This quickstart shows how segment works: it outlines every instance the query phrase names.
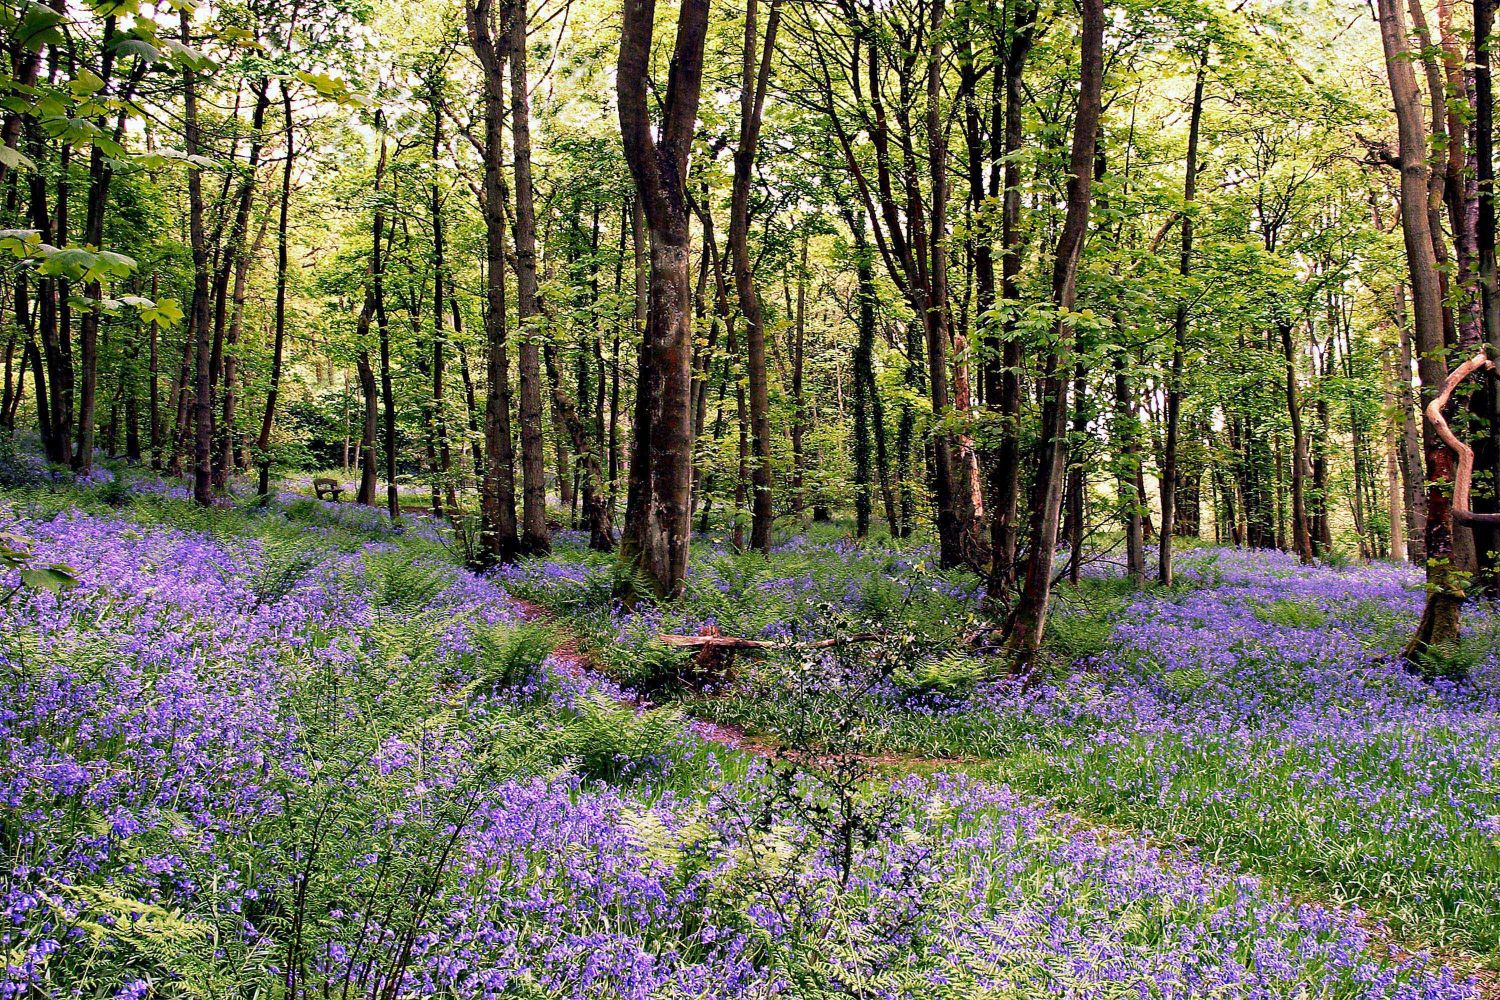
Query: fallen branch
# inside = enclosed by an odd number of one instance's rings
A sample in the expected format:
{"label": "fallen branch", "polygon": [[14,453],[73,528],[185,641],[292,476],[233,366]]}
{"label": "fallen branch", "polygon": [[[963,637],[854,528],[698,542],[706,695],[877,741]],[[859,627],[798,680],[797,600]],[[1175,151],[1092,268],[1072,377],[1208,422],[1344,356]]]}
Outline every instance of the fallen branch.
{"label": "fallen branch", "polygon": [[716,649],[729,651],[792,647],[806,649],[831,648],[842,644],[874,641],[879,637],[871,632],[805,642],[784,642],[713,634],[691,635],[664,634],[657,637],[660,642],[669,647],[692,650]]}
{"label": "fallen branch", "polygon": [[1450,372],[1438,393],[1425,408],[1425,414],[1440,438],[1457,456],[1458,462],[1455,473],[1452,503],[1452,520],[1461,524],[1500,524],[1500,513],[1476,513],[1470,507],[1470,493],[1474,461],[1474,450],[1458,438],[1451,429],[1443,413],[1458,385],[1473,372],[1496,367],[1483,350]]}

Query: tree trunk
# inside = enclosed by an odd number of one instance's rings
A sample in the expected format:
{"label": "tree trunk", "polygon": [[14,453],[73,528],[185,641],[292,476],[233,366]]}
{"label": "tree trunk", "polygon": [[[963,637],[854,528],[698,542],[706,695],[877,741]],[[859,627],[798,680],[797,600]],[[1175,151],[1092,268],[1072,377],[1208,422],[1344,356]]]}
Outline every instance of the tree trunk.
{"label": "tree trunk", "polygon": [[582,495],[583,516],[588,525],[590,536],[589,547],[596,551],[611,552],[614,548],[612,519],[604,490],[603,475],[594,438],[584,420],[564,390],[556,361],[556,348],[549,344],[545,350],[545,360],[551,388],[553,410],[570,437],[581,474],[580,491]]}
{"label": "tree trunk", "polygon": [[[162,420],[160,401],[160,368],[159,349],[160,329],[158,320],[151,320],[148,332],[148,429],[152,469],[158,472],[162,471],[164,463],[163,459]],[[159,277],[154,271],[151,280],[151,296],[154,303],[159,298]]]}
{"label": "tree trunk", "polygon": [[[448,429],[446,399],[446,366],[447,334],[445,324],[445,310],[446,248],[441,191],[434,171],[429,193],[433,232],[433,276],[431,386],[431,429],[435,453],[434,516],[442,514],[444,504],[450,521],[458,516],[458,503],[452,468],[451,448]],[[433,114],[432,159],[435,164],[442,150],[441,76],[432,81],[433,92],[431,109]],[[442,506],[437,502],[441,494]]]}
{"label": "tree trunk", "polygon": [[792,471],[792,506],[799,523],[806,510],[805,454],[806,414],[804,394],[805,323],[806,303],[807,257],[807,238],[804,233],[801,247],[800,264],[798,271],[792,333],[791,358],[792,419],[791,436],[793,466]]}
{"label": "tree trunk", "polygon": [[1145,498],[1136,492],[1136,474],[1141,464],[1140,431],[1134,392],[1130,382],[1124,350],[1113,352],[1115,393],[1115,427],[1113,435],[1117,470],[1116,478],[1125,536],[1127,577],[1138,585],[1145,583],[1145,557],[1142,509]]}
{"label": "tree trunk", "polygon": [[521,544],[524,551],[543,554],[551,549],[546,514],[545,468],[545,438],[542,407],[542,383],[539,333],[535,327],[541,313],[537,273],[536,228],[532,172],[526,42],[528,15],[526,0],[510,0],[501,14],[508,30],[514,175],[515,218],[514,224],[519,346],[519,416],[521,440],[522,504]]}
{"label": "tree trunk", "polygon": [[262,504],[269,503],[271,458],[271,437],[276,415],[283,364],[285,341],[289,252],[288,245],[288,218],[292,176],[294,168],[294,121],[289,87],[283,79],[280,89],[285,125],[285,145],[277,228],[277,258],[275,288],[274,327],[270,377],[265,406],[256,448],[259,467],[258,493]]}
{"label": "tree trunk", "polygon": [[[1424,398],[1436,393],[1445,379],[1443,301],[1427,207],[1428,184],[1427,137],[1422,123],[1420,94],[1411,63],[1407,32],[1397,0],[1377,0],[1385,63],[1397,119],[1401,183],[1401,219],[1413,300],[1413,326]],[[1427,478],[1426,543],[1428,595],[1421,622],[1404,652],[1410,658],[1419,658],[1431,649],[1456,643],[1464,591],[1453,564],[1453,522],[1449,492],[1454,472],[1454,457],[1424,414],[1423,427]]]}
{"label": "tree trunk", "polygon": [[[1173,548],[1175,540],[1179,478],[1181,406],[1183,393],[1184,359],[1189,321],[1188,293],[1185,288],[1178,296],[1174,317],[1171,369],[1166,390],[1166,424],[1161,477],[1161,529],[1158,536],[1158,582],[1169,587],[1174,583]],[[1184,199],[1178,272],[1185,283],[1192,270],[1193,248],[1193,216],[1195,204],[1199,139],[1210,44],[1204,43],[1197,67],[1190,116],[1183,190]]]}
{"label": "tree trunk", "polygon": [[[195,340],[195,368],[194,501],[204,506],[211,504],[213,423],[212,338],[209,311],[209,254],[205,230],[204,209],[200,168],[190,162],[187,172],[190,208],[189,219],[190,240],[194,267],[194,280],[189,327]],[[196,71],[188,70],[184,72],[184,110],[185,148],[189,157],[201,156],[197,104]],[[181,41],[186,45],[190,42],[190,16],[184,11],[180,16]],[[288,178],[284,191],[288,189],[292,157],[289,147],[287,157]],[[284,93],[288,117],[288,133],[290,137],[290,104]],[[284,227],[286,210],[283,202],[282,221]]]}
{"label": "tree trunk", "polygon": [[[1038,504],[1032,516],[1030,553],[1019,598],[1007,624],[1007,646],[1019,668],[1026,669],[1040,649],[1048,610],[1068,447],[1068,388],[1066,377],[1072,361],[1074,332],[1070,323],[1060,318],[1054,329],[1054,346],[1045,362],[1043,384],[1042,445],[1037,480]],[[1053,304],[1064,316],[1075,306],[1077,273],[1091,208],[1091,188],[1096,138],[1102,111],[1104,0],[1082,0],[1079,101],[1073,128],[1065,218],[1056,249],[1052,279]]]}
{"label": "tree trunk", "polygon": [[1292,434],[1291,470],[1292,541],[1302,564],[1310,564],[1315,561],[1306,498],[1306,476],[1308,472],[1308,447],[1303,422],[1291,321],[1283,318],[1277,323],[1283,353],[1285,397]]}
{"label": "tree trunk", "polygon": [[[987,590],[989,600],[998,605],[1010,599],[1015,585],[1019,530],[1019,496],[1021,480],[1020,418],[1022,403],[1022,363],[1021,344],[1015,318],[1020,310],[1012,310],[1002,320],[1000,349],[987,351],[985,369],[985,397],[999,426],[999,442],[989,462],[991,533],[991,559]],[[1021,220],[1021,151],[1024,134],[1023,70],[1034,40],[1037,5],[1027,0],[1017,6],[1011,36],[1000,66],[1004,75],[1004,123],[999,160],[1003,164],[1001,202],[1001,302],[1012,306],[1019,303],[1024,233]]]}
{"label": "tree trunk", "polygon": [[[357,503],[374,506],[378,489],[378,444],[379,402],[377,385],[369,350],[361,346],[356,359],[358,377],[363,405],[363,417],[360,444],[360,463],[361,477],[357,497]],[[373,305],[373,296],[368,296],[360,318],[363,333],[367,336]]]}
{"label": "tree trunk", "polygon": [[781,12],[781,0],[772,0],[762,49],[758,54],[758,0],[747,0],[741,58],[739,141],[735,151],[728,240],[734,278],[747,348],[752,469],[751,547],[769,553],[773,517],[772,470],[766,342],[760,298],[755,283],[748,243],[750,194],[765,99]]}
{"label": "tree trunk", "polygon": [[483,70],[485,147],[482,207],[486,232],[486,308],[483,316],[486,335],[486,410],[484,426],[485,456],[482,502],[481,553],[486,563],[507,563],[519,555],[520,545],[515,512],[514,458],[511,426],[506,324],[505,193],[501,169],[504,139],[505,47],[497,46],[493,18],[493,0],[476,0],[466,6],[466,20],[470,43]]}
{"label": "tree trunk", "polygon": [[692,473],[691,421],[692,293],[687,179],[689,157],[701,91],[709,0],[682,0],[660,128],[654,130],[646,96],[655,13],[655,0],[626,0],[618,69],[618,109],[625,155],[650,236],[650,291],[645,334],[641,348],[625,526],[620,549],[621,564],[642,578],[658,596],[675,599],[681,595],[686,575],[691,532],[690,507]]}

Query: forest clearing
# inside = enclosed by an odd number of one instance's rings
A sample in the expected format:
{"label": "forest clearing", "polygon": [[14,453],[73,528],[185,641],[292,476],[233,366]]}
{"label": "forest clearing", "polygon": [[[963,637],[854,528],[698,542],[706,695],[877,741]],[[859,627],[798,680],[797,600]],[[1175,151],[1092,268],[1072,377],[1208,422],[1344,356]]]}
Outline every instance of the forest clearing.
{"label": "forest clearing", "polygon": [[0,1000],[595,1000],[980,1000],[1490,1000],[1500,989],[1500,271],[1496,258],[1492,0],[675,0],[74,0],[0,1]]}

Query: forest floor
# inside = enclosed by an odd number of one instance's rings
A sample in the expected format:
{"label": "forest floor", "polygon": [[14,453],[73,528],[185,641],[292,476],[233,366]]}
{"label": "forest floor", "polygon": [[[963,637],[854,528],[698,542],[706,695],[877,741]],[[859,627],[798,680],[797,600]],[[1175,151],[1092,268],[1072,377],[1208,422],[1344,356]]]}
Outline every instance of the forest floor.
{"label": "forest floor", "polygon": [[[784,541],[768,559],[701,543],[681,606],[618,608],[614,564],[563,531],[552,555],[479,577],[459,566],[448,539],[424,518],[393,527],[375,510],[284,496],[267,508],[197,509],[159,482],[42,483],[0,490],[0,531],[27,538],[36,561],[72,564],[80,585],[58,593],[24,587],[0,607],[0,982],[7,990],[137,996],[310,995],[624,997],[1063,996],[1492,997],[1500,949],[1500,628],[1478,607],[1451,667],[1467,680],[1424,684],[1390,659],[1422,600],[1419,573],[1399,565],[1301,567],[1277,554],[1201,549],[1185,555],[1178,588],[1135,591],[1102,562],[1059,597],[1045,670],[1023,685],[964,642],[978,621],[977,579],[936,569],[922,545],[853,542],[835,525]],[[706,665],[659,639],[711,631],[772,641],[770,649]]]}

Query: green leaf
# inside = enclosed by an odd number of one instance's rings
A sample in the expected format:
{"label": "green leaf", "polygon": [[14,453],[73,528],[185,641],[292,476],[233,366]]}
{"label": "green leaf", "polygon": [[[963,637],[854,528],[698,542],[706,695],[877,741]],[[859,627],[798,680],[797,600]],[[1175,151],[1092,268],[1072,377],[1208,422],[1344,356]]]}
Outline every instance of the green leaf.
{"label": "green leaf", "polygon": [[121,56],[128,55],[133,55],[147,62],[155,62],[161,60],[161,52],[157,47],[144,39],[137,37],[125,37],[118,40],[115,44],[116,53]]}
{"label": "green leaf", "polygon": [[38,52],[46,44],[61,44],[64,39],[58,28],[64,18],[62,14],[40,4],[33,3],[28,6],[15,35],[16,40],[23,48]]}
{"label": "green leaf", "polygon": [[135,14],[139,9],[139,0],[86,0],[89,6],[100,16],[117,16],[121,14]]}
{"label": "green leaf", "polygon": [[11,169],[22,171],[31,171],[35,169],[33,161],[12,147],[0,145],[0,163]]}
{"label": "green leaf", "polygon": [[158,299],[154,306],[143,307],[140,311],[140,316],[143,322],[156,322],[164,326],[172,326],[184,319],[184,314],[178,302],[171,298]]}
{"label": "green leaf", "polygon": [[58,250],[46,255],[38,270],[41,275],[52,277],[64,277],[74,280],[81,280],[96,263],[96,254],[81,248],[73,247]]}
{"label": "green leaf", "polygon": [[67,83],[68,89],[77,96],[87,96],[97,93],[105,87],[105,81],[91,70],[84,67],[75,78]]}
{"label": "green leaf", "polygon": [[136,268],[136,260],[126,255],[110,251],[99,251],[96,255],[96,264],[90,269],[89,280],[106,277],[126,277]]}
{"label": "green leaf", "polygon": [[20,577],[23,584],[32,588],[58,593],[77,586],[78,581],[72,568],[62,564],[54,564],[46,566],[20,569]]}

